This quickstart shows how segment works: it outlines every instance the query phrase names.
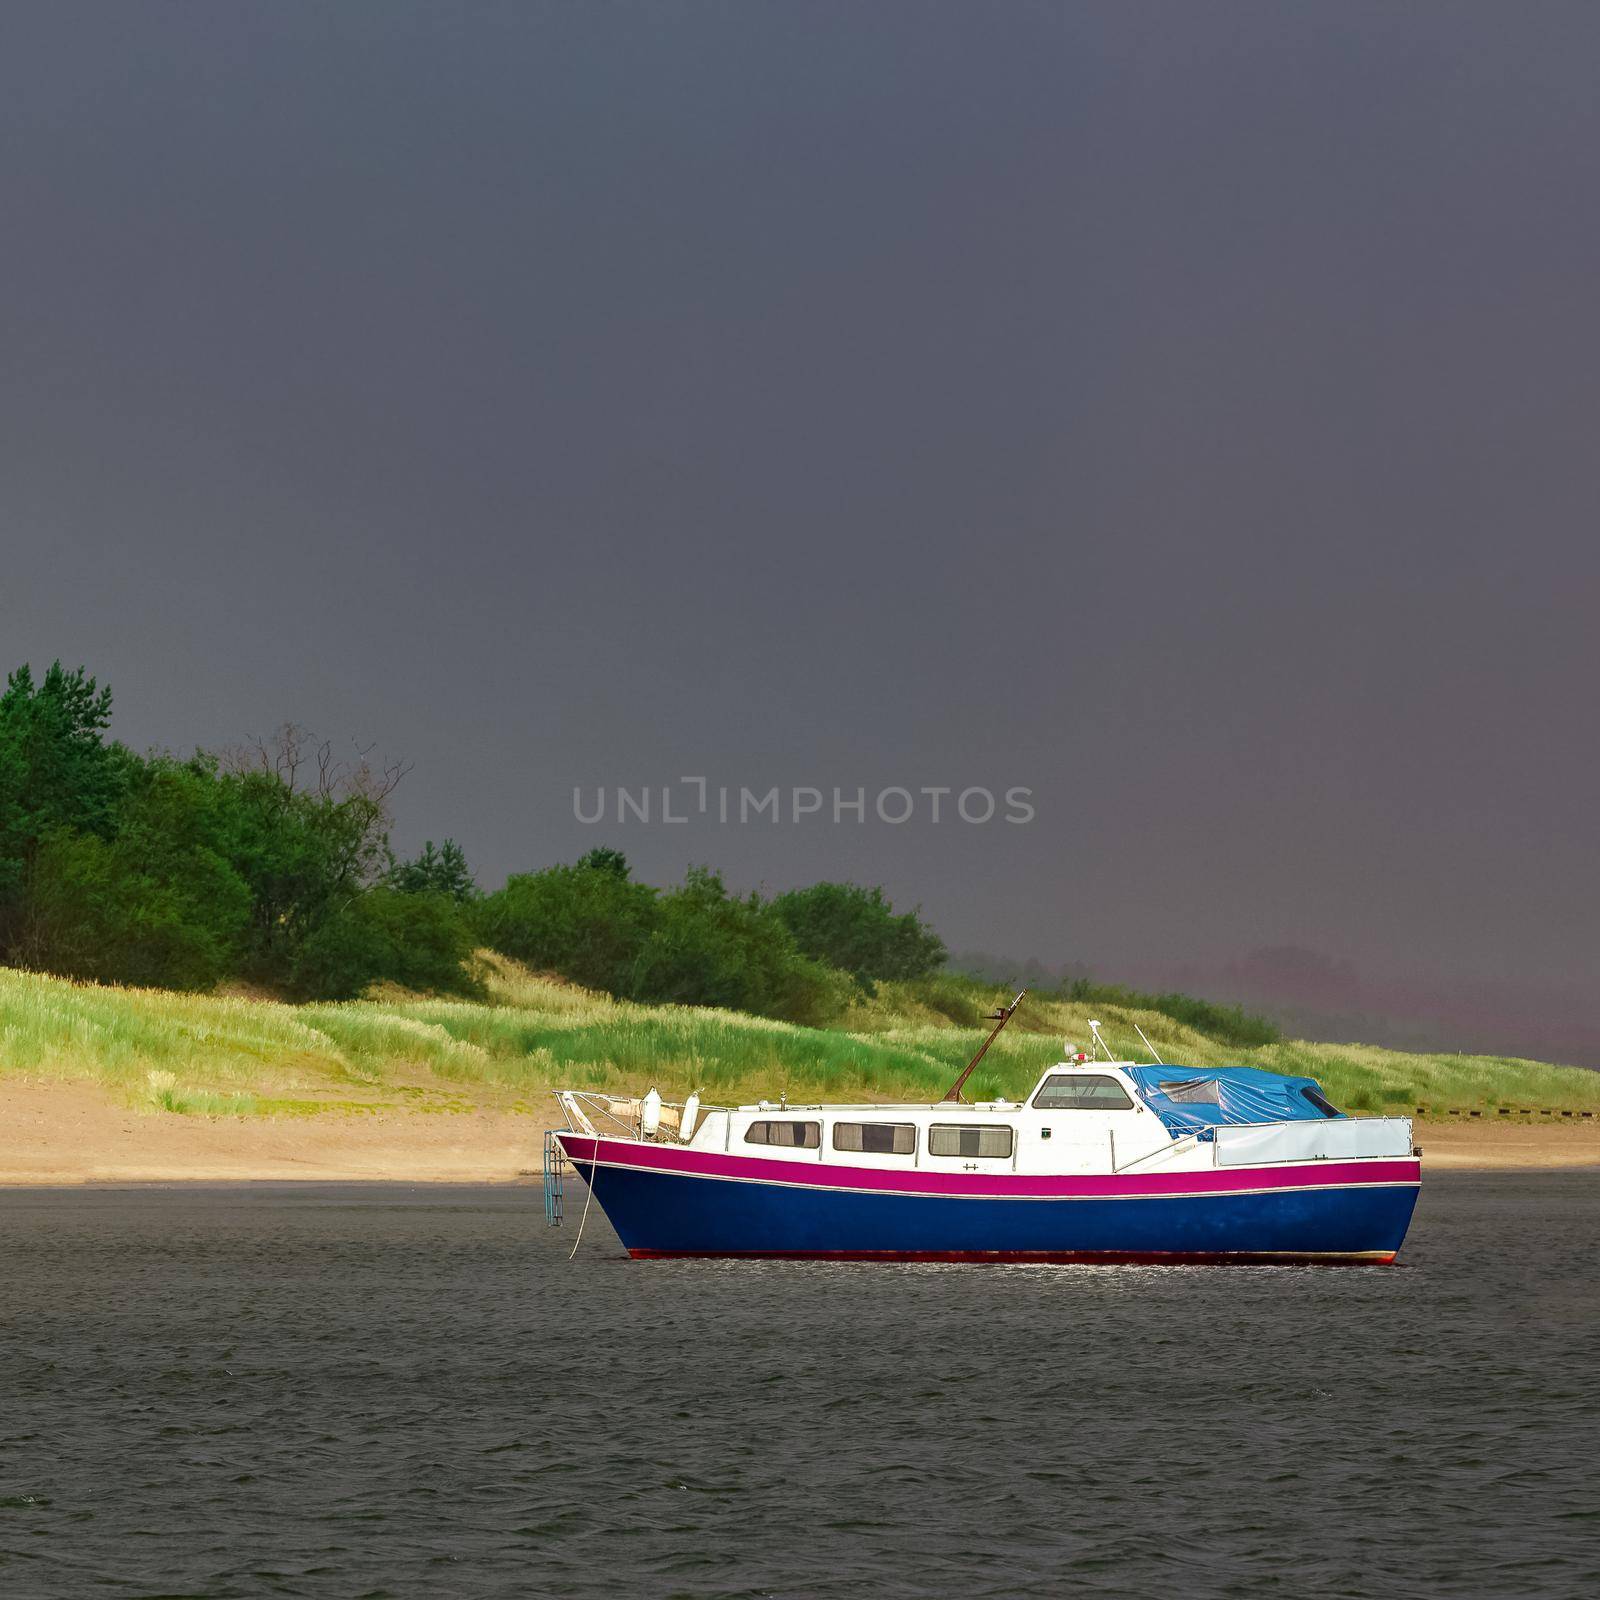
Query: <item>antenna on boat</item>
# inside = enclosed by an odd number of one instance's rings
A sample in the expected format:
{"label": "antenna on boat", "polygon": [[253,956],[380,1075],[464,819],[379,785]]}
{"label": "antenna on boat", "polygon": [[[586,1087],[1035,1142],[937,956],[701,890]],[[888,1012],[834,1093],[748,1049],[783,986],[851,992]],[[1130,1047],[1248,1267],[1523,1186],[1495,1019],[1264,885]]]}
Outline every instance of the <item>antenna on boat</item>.
{"label": "antenna on boat", "polygon": [[1098,1048],[1104,1050],[1108,1061],[1115,1061],[1115,1057],[1101,1037],[1100,1032],[1101,1023],[1096,1020],[1090,1020],[1088,1024],[1093,1040]]}
{"label": "antenna on boat", "polygon": [[1009,1007],[1002,1006],[989,1016],[996,1024],[986,1040],[943,1097],[943,1102],[960,1102],[962,1088],[989,1048],[1020,1005],[1028,990],[1025,986],[1017,995]]}
{"label": "antenna on boat", "polygon": [[1156,1064],[1165,1064],[1137,1023],[1133,1023],[1135,1029]]}

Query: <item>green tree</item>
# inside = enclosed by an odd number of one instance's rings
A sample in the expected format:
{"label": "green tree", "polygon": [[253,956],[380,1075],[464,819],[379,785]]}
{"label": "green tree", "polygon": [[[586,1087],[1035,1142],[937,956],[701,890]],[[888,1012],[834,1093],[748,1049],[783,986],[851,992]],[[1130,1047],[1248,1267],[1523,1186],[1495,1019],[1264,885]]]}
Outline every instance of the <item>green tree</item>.
{"label": "green tree", "polygon": [[250,888],[251,913],[244,955],[245,975],[269,984],[303,987],[301,949],[325,922],[340,916],[381,877],[388,852],[382,803],[363,793],[342,795],[297,791],[272,772],[219,773],[213,758],[203,757],[196,765],[212,772],[222,791],[218,848]]}
{"label": "green tree", "polygon": [[634,965],[656,921],[658,896],[653,888],[630,880],[624,859],[619,874],[614,861],[595,862],[590,856],[575,865],[561,865],[538,872],[513,875],[502,889],[484,897],[476,906],[475,919],[482,940],[492,948],[540,969],[555,971],[576,982],[616,994],[628,994]]}
{"label": "green tree", "polygon": [[454,840],[446,838],[437,850],[431,840],[425,842],[423,850],[412,860],[395,864],[388,876],[389,885],[399,892],[409,894],[441,893],[462,905],[477,895],[477,886],[461,848]]}
{"label": "green tree", "polygon": [[16,959],[15,945],[21,931],[28,874],[43,839],[64,829],[108,839],[114,828],[115,808],[128,770],[128,754],[102,737],[110,719],[111,693],[80,668],[69,672],[56,660],[37,685],[27,664],[10,673],[0,704],[0,960]]}
{"label": "green tree", "polygon": [[481,995],[481,984],[470,968],[474,937],[458,903],[447,894],[403,892],[381,884],[352,898],[318,923],[295,952],[289,987],[297,997],[340,1000],[356,998],[374,982],[389,982],[415,990]]}
{"label": "green tree", "polygon": [[805,955],[849,973],[870,992],[876,980],[915,979],[929,975],[942,965],[948,953],[940,937],[920,920],[919,910],[896,914],[880,887],[867,888],[849,883],[824,882],[775,897],[771,905]]}
{"label": "green tree", "polygon": [[18,957],[30,965],[83,978],[153,986],[207,988],[236,969],[251,908],[248,887],[216,848],[218,793],[208,775],[164,756],[143,761],[123,751],[120,791],[110,838],[60,827],[44,835],[30,865]]}
{"label": "green tree", "polygon": [[154,987],[208,989],[232,972],[249,910],[248,890],[223,861],[204,851],[181,857],[159,870],[150,870],[132,845],[62,830],[43,839],[31,865],[27,911],[20,952],[27,965],[81,979]]}
{"label": "green tree", "polygon": [[758,896],[730,897],[720,876],[707,868],[690,869],[682,886],[661,897],[656,924],[635,962],[630,984],[632,997],[649,1002],[718,1006],[819,1026],[841,1008],[848,985],[841,975],[802,954],[782,920]]}
{"label": "green tree", "polygon": [[611,847],[600,846],[590,850],[575,864],[580,868],[604,872],[624,880],[630,878],[630,866],[624,853]]}
{"label": "green tree", "polygon": [[214,756],[140,758],[105,738],[112,696],[81,668],[69,673],[56,661],[37,684],[27,665],[12,672],[0,701],[0,958],[78,977],[127,983],[202,988],[238,973],[307,997],[356,994],[373,981],[388,980],[416,988],[472,990],[472,933],[462,906],[474,890],[461,850],[451,841],[394,870],[408,892],[382,885],[392,865],[386,800],[405,768],[372,769],[363,757],[348,765],[292,725],[224,763]]}

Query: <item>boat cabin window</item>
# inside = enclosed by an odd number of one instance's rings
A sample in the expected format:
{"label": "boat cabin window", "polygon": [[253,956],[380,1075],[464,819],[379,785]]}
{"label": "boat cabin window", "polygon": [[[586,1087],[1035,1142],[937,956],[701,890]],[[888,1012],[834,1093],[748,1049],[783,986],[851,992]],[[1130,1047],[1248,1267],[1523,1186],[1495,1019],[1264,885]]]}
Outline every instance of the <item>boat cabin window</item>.
{"label": "boat cabin window", "polygon": [[762,1145],[812,1149],[820,1148],[820,1123],[815,1121],[763,1121],[751,1122],[744,1136],[746,1143]]}
{"label": "boat cabin window", "polygon": [[947,1157],[1010,1158],[1013,1150],[1013,1131],[1010,1127],[998,1126],[936,1124],[929,1127],[927,1148],[930,1156]]}
{"label": "boat cabin window", "polygon": [[914,1154],[915,1149],[915,1126],[911,1124],[838,1122],[833,1127],[833,1149],[843,1152],[906,1155]]}
{"label": "boat cabin window", "polygon": [[1102,1111],[1131,1110],[1133,1102],[1117,1080],[1108,1076],[1061,1073],[1050,1075],[1033,1100],[1033,1108],[1052,1111],[1080,1109]]}
{"label": "boat cabin window", "polygon": [[1174,1103],[1207,1104],[1220,1105],[1220,1093],[1216,1078],[1200,1078],[1187,1080],[1159,1083],[1159,1091]]}
{"label": "boat cabin window", "polygon": [[1305,1099],[1325,1117],[1338,1117],[1343,1116],[1334,1105],[1315,1089],[1308,1087],[1303,1087],[1300,1092]]}

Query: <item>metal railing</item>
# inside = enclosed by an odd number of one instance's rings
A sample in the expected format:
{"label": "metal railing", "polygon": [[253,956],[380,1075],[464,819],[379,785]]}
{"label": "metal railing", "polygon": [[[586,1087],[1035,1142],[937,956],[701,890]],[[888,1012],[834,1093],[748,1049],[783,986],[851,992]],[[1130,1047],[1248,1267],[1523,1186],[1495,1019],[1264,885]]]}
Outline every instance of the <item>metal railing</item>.
{"label": "metal railing", "polygon": [[[570,1131],[594,1137],[620,1137],[638,1140],[644,1138],[642,1098],[611,1095],[596,1091],[556,1090],[555,1094]],[[661,1101],[658,1137],[677,1139],[681,1126],[685,1103]],[[708,1113],[729,1111],[728,1107],[701,1101],[697,1117],[703,1119]]]}

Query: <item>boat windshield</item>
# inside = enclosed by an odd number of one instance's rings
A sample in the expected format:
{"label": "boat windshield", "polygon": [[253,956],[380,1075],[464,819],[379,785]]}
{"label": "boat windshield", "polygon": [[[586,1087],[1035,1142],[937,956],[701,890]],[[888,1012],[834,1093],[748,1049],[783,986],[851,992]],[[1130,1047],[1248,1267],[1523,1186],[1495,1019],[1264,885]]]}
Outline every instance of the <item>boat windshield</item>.
{"label": "boat windshield", "polygon": [[1110,1076],[1061,1073],[1051,1075],[1040,1088],[1032,1103],[1034,1108],[1044,1110],[1082,1110],[1110,1111],[1132,1109],[1133,1102],[1119,1082]]}

